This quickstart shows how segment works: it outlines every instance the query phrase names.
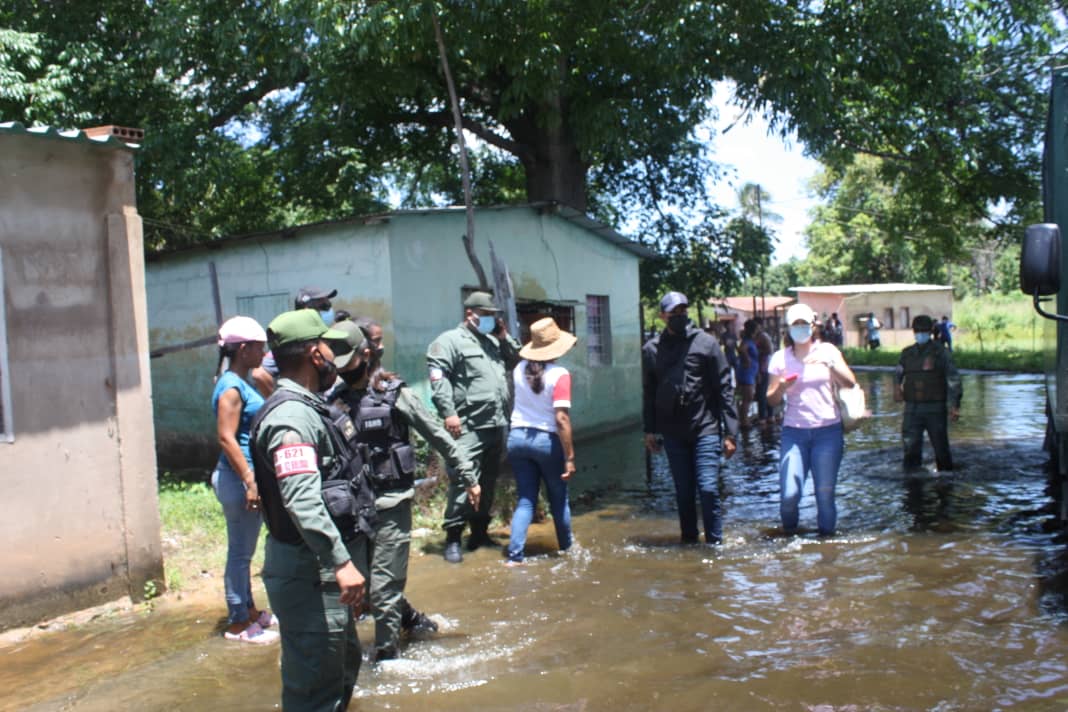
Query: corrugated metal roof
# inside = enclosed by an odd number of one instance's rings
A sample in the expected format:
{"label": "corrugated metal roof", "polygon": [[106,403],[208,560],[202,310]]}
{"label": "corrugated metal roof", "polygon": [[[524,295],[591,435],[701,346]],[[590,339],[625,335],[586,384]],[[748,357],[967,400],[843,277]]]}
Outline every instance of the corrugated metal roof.
{"label": "corrugated metal roof", "polygon": [[789,291],[797,293],[803,292],[829,294],[852,294],[875,293],[934,291],[946,291],[953,290],[952,286],[902,283],[888,283],[884,284],[868,284],[846,285],[818,286],[811,287],[807,286],[790,287]]}
{"label": "corrugated metal roof", "polygon": [[115,135],[91,136],[84,131],[79,129],[62,130],[51,127],[27,127],[18,122],[0,122],[0,134],[28,135],[51,139],[56,139],[93,145],[105,146],[130,150],[136,150],[140,148],[140,144],[127,143]]}
{"label": "corrugated metal roof", "polygon": [[[462,205],[419,209],[403,209],[361,216],[355,216],[321,221],[269,231],[222,237],[206,242],[154,251],[149,257],[201,248],[211,248],[231,242],[274,236],[295,237],[300,233],[315,227],[358,223],[369,224],[386,221],[395,216],[418,215],[429,215],[460,212],[466,210]],[[626,238],[607,225],[591,218],[574,209],[550,202],[535,202],[522,204],[475,207],[476,212],[528,209],[554,213],[641,258],[656,259],[661,256],[651,249]]]}

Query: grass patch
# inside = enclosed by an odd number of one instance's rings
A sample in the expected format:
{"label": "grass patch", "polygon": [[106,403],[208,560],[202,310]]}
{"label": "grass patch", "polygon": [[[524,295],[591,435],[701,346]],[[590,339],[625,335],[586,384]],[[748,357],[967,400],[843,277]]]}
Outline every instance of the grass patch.
{"label": "grass patch", "polygon": [[[221,507],[208,480],[209,475],[201,470],[162,473],[158,486],[165,573],[168,590],[175,592],[185,591],[207,574],[221,578],[225,567],[227,544],[226,523]],[[417,489],[413,505],[413,529],[428,529],[442,536],[442,522],[449,481],[439,457],[430,453],[424,443],[417,436],[414,440],[420,464],[416,478],[435,477],[435,482]],[[514,479],[502,475],[498,483],[491,528],[507,526],[516,501]],[[253,574],[262,567],[266,532],[264,527],[252,562]]]}
{"label": "grass patch", "polygon": [[[1010,349],[988,350],[982,352],[970,349],[954,347],[953,354],[955,364],[960,369],[991,371],[1002,371],[1028,373],[1040,373],[1044,370],[1043,354],[1038,352]],[[848,348],[843,350],[846,360],[851,366],[872,366],[895,367],[898,363],[901,351],[885,347],[872,351],[865,349]]]}
{"label": "grass patch", "polygon": [[[205,474],[201,471],[165,472],[159,479],[159,503],[167,585],[169,590],[179,592],[187,590],[191,583],[206,574],[222,577],[226,559],[227,539],[225,519],[220,505],[209,482],[205,481]],[[262,566],[263,553],[263,533],[253,560],[253,569]]]}

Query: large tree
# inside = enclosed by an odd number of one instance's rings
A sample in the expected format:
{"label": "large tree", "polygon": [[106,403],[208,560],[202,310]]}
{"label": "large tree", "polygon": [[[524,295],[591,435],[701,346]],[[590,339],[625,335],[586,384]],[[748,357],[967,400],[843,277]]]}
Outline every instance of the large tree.
{"label": "large tree", "polygon": [[812,186],[824,202],[813,211],[811,224],[805,230],[809,256],[798,266],[799,276],[809,285],[911,281],[915,282],[967,284],[967,290],[983,293],[1000,286],[997,254],[1013,252],[1011,241],[990,220],[976,220],[968,205],[945,205],[939,214],[943,222],[935,223],[925,216],[921,204],[931,196],[920,196],[906,189],[906,181],[893,170],[887,170],[886,160],[870,156],[859,156],[843,169],[827,168],[813,179]]}
{"label": "large tree", "polygon": [[[475,193],[486,199],[554,200],[596,213],[659,245],[678,238],[681,224],[698,240],[716,211],[705,196],[715,166],[694,129],[711,116],[710,97],[718,79],[733,78],[739,101],[799,134],[813,152],[839,165],[858,152],[884,156],[934,223],[946,202],[967,206],[978,219],[998,200],[1008,201],[1007,223],[1037,194],[1037,137],[1044,117],[1041,72],[1056,31],[1046,4],[1033,0],[1002,3],[908,0],[797,2],[754,0],[680,3],[674,0],[429,1],[408,3],[272,0],[235,4],[196,0],[155,3],[113,0],[86,3],[10,0],[0,11],[0,26],[40,34],[43,63],[71,56],[77,69],[65,106],[36,118],[63,124],[88,111],[91,121],[140,125],[149,131],[141,161],[140,204],[145,215],[211,233],[272,227],[294,220],[336,216],[374,207],[400,188],[406,196],[456,195],[448,106],[431,20],[439,18],[468,130],[483,142],[476,158]],[[200,239],[195,233],[168,235],[167,240]]]}

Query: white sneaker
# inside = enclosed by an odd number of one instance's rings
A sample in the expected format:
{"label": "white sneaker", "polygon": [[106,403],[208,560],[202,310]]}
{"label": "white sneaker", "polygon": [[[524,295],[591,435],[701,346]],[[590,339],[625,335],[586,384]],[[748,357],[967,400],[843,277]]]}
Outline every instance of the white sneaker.
{"label": "white sneaker", "polygon": [[224,632],[224,639],[232,641],[263,645],[277,642],[280,638],[280,634],[275,631],[266,630],[257,622],[253,622],[245,629],[239,633]]}

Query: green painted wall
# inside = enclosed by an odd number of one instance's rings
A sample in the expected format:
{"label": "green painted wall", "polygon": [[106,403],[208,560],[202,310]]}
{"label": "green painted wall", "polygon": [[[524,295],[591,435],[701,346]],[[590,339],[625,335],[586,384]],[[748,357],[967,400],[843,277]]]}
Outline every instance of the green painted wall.
{"label": "green painted wall", "polygon": [[[208,336],[216,332],[209,263],[215,262],[224,319],[238,313],[238,305],[291,305],[297,290],[306,284],[339,289],[334,307],[377,319],[385,328],[386,367],[393,368],[426,397],[425,347],[441,332],[457,325],[462,317],[462,288],[478,284],[461,243],[466,221],[462,210],[393,213],[388,217],[298,228],[295,236],[272,235],[224,241],[211,247],[157,256],[146,265],[151,348],[155,349]],[[518,298],[572,303],[579,344],[562,361],[574,374],[574,420],[579,435],[635,422],[640,416],[640,370],[638,257],[564,218],[528,207],[478,210],[476,221],[476,249],[491,280],[490,240],[511,270]],[[152,359],[155,422],[162,463],[169,466],[210,463],[217,455],[210,401],[218,350],[212,345]],[[586,347],[586,294],[609,296],[613,359],[610,367],[590,367]],[[248,312],[266,326],[269,316]]]}

